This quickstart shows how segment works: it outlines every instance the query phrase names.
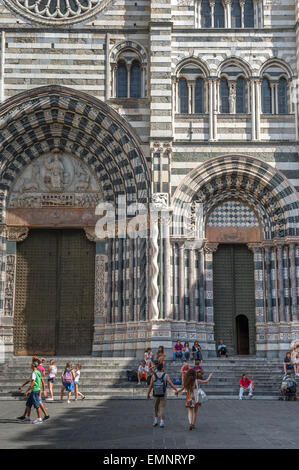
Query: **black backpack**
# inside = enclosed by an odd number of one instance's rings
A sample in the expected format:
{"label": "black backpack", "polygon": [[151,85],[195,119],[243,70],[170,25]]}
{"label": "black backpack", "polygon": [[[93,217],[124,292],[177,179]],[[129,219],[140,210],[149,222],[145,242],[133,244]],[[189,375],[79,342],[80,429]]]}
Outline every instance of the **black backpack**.
{"label": "black backpack", "polygon": [[166,382],[165,378],[166,374],[165,371],[162,376],[159,378],[155,372],[154,374],[153,389],[153,393],[154,397],[164,397],[166,392]]}
{"label": "black backpack", "polygon": [[137,382],[138,380],[138,376],[136,371],[134,370],[127,370],[127,377],[129,382]]}

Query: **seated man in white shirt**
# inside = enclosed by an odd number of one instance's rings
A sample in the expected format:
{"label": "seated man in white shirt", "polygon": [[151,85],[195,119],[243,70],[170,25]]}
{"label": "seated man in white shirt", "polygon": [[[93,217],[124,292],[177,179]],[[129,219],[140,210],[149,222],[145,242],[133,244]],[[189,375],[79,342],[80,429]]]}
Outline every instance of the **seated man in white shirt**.
{"label": "seated man in white shirt", "polygon": [[146,382],[149,372],[149,367],[147,366],[145,361],[143,360],[140,365],[139,365],[137,374],[138,378],[138,385],[141,385],[141,380],[145,380]]}
{"label": "seated man in white shirt", "polygon": [[223,340],[220,340],[219,343],[217,352],[217,356],[219,357],[223,355],[226,355],[224,356],[228,357],[227,350],[227,348],[225,344],[223,344]]}

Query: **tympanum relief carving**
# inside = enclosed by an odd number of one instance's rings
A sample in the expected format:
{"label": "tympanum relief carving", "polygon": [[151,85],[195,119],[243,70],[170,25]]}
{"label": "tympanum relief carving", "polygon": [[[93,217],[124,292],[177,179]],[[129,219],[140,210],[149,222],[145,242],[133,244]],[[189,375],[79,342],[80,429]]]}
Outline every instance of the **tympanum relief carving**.
{"label": "tympanum relief carving", "polygon": [[56,207],[64,207],[66,206],[84,208],[96,207],[99,201],[103,200],[103,193],[95,177],[86,165],[70,155],[66,153],[53,152],[53,153],[43,155],[27,166],[14,185],[11,193],[8,206],[11,208]]}

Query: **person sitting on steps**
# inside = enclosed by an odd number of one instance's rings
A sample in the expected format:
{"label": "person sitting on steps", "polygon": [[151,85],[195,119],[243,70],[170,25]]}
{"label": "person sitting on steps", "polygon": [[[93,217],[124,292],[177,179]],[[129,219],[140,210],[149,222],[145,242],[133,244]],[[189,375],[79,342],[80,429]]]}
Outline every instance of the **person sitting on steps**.
{"label": "person sitting on steps", "polygon": [[242,400],[243,398],[244,391],[248,391],[249,393],[249,398],[252,398],[253,396],[254,386],[254,382],[248,378],[246,374],[243,374],[239,382],[240,389],[239,394],[239,399]]}
{"label": "person sitting on steps", "polygon": [[223,340],[220,340],[219,343],[217,350],[217,356],[220,357],[226,355],[224,356],[228,357],[227,351],[227,347],[226,346],[223,342]]}

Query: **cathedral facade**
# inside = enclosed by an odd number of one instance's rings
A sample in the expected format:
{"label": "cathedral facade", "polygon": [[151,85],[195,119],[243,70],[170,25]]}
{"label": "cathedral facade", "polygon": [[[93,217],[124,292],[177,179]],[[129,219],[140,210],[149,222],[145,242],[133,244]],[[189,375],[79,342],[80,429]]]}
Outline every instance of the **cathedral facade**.
{"label": "cathedral facade", "polygon": [[200,342],[204,357],[214,356],[217,342],[222,338],[230,353],[280,358],[299,335],[299,169],[298,139],[299,5],[295,0],[0,0],[1,47],[0,88],[0,209],[1,242],[0,337],[7,353],[18,355],[40,354],[51,355],[141,356],[145,348],[163,345],[169,352],[175,340]]}

